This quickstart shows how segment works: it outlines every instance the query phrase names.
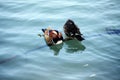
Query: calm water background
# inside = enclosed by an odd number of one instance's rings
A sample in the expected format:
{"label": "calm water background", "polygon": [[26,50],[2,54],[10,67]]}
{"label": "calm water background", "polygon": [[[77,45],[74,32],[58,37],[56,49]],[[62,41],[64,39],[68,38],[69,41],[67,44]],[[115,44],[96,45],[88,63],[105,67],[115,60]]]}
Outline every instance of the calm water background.
{"label": "calm water background", "polygon": [[[59,0],[55,1],[51,0],[0,0],[0,80],[120,80],[120,34],[107,34],[106,28],[111,29],[120,29],[120,0]],[[42,34],[41,29],[49,27],[60,30],[64,34],[63,30],[63,26],[67,19],[71,19],[75,21],[75,22],[79,27],[84,36],[85,36],[86,40],[79,42],[75,40],[69,41],[63,44],[51,47],[47,47],[43,37],[38,37],[37,34]]]}

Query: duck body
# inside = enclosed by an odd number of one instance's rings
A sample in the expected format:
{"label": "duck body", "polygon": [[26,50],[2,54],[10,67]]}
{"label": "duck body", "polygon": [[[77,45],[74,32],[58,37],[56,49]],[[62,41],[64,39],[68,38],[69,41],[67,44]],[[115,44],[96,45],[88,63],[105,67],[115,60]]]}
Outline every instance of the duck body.
{"label": "duck body", "polygon": [[83,38],[79,28],[77,26],[72,20],[68,19],[64,25],[63,29],[64,27],[64,32],[66,35],[66,36],[74,39],[75,38],[80,41],[84,40],[84,38]]}
{"label": "duck body", "polygon": [[42,32],[43,30],[45,40],[48,46],[60,44],[63,42],[63,38],[62,33],[59,32],[59,31],[48,28],[49,29],[42,29]]}

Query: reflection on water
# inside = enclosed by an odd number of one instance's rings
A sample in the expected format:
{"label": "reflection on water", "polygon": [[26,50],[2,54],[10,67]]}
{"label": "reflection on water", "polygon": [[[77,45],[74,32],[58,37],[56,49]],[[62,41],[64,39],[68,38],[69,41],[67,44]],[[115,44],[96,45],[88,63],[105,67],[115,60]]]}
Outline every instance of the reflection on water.
{"label": "reflection on water", "polygon": [[[65,47],[67,44],[67,47],[65,48],[67,53],[72,53],[80,51],[84,51],[85,49],[85,47],[80,41],[76,40],[70,40],[65,42]],[[59,45],[50,46],[50,49],[54,51],[54,55],[58,55],[60,51],[62,48],[63,46],[64,48],[63,44],[59,44]]]}
{"label": "reflection on water", "polygon": [[39,50],[43,48],[47,47],[47,45],[42,45],[39,47],[37,47],[29,50],[24,53],[25,54],[26,54]]}
{"label": "reflection on water", "polygon": [[2,64],[10,61],[18,57],[20,55],[16,55],[12,57],[6,59],[0,60],[0,64]]}
{"label": "reflection on water", "polygon": [[[2,64],[10,61],[16,58],[20,57],[20,55],[15,55],[13,56],[8,58],[2,59],[0,59],[0,64]],[[47,47],[47,45],[43,45],[29,50],[27,51],[23,53],[25,54],[29,54],[33,52],[41,49]]]}
{"label": "reflection on water", "polygon": [[63,46],[63,42],[62,44],[54,45],[55,46],[50,46],[50,49],[54,51],[54,55],[58,55]]}
{"label": "reflection on water", "polygon": [[[85,50],[85,46],[81,44],[81,42],[77,40],[69,40],[71,41],[66,41],[65,44],[67,45],[66,50],[68,53],[73,53],[79,51],[84,51]],[[61,44],[52,46],[49,46],[50,49],[54,51],[54,54],[55,56],[59,54],[60,50],[64,47],[63,46],[64,43]],[[29,51],[24,52],[24,54],[29,54],[35,51],[39,50],[43,48],[48,47],[47,45],[42,45],[42,46],[28,50]],[[1,60],[0,59],[0,64],[2,64],[12,60],[20,56],[21,55],[15,55],[12,57],[8,58]]]}
{"label": "reflection on water", "polygon": [[71,41],[66,41],[65,44],[67,45],[66,50],[68,53],[72,53],[80,51],[84,51],[85,49],[85,47],[80,41],[76,40],[69,40]]}
{"label": "reflection on water", "polygon": [[120,35],[120,29],[118,29],[106,28],[106,33],[110,35],[114,34],[119,35]]}
{"label": "reflection on water", "polygon": [[94,36],[94,38],[106,36],[104,35],[115,35],[120,36],[120,29],[112,28],[105,28],[105,31],[102,33],[94,33],[84,36],[86,38],[84,39],[89,38],[93,38]]}

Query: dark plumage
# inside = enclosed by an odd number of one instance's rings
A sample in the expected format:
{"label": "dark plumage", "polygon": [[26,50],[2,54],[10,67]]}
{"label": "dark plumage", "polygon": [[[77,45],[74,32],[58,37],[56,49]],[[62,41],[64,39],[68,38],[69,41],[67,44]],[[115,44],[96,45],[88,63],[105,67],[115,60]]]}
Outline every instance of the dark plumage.
{"label": "dark plumage", "polygon": [[70,19],[66,21],[66,24],[65,22],[63,29],[64,27],[64,32],[66,35],[67,36],[71,38],[71,37],[74,38],[75,38],[80,41],[84,40],[84,38],[83,38],[81,33],[79,29],[75,23],[71,20]]}

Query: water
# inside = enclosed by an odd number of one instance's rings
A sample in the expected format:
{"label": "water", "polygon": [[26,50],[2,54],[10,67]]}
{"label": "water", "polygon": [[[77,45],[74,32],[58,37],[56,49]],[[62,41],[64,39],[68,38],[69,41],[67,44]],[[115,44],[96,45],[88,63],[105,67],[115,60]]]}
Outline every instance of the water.
{"label": "water", "polygon": [[[65,1],[59,0],[55,1],[51,0],[0,0],[0,57],[0,80],[120,80],[120,38],[119,29],[120,31],[120,1],[118,0],[63,0]],[[81,42],[74,40],[66,42],[60,45],[50,47],[46,46],[46,44],[43,37],[36,36],[42,33],[41,29],[49,26],[54,29],[58,29],[60,31],[64,34],[63,30],[63,26],[67,19],[72,19],[79,27],[85,38],[85,40]],[[115,29],[119,32],[117,33],[113,30],[112,33],[110,29]],[[107,28],[110,32],[106,31]]]}

